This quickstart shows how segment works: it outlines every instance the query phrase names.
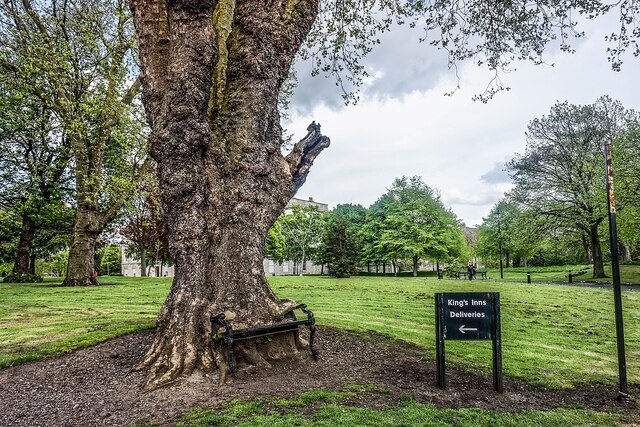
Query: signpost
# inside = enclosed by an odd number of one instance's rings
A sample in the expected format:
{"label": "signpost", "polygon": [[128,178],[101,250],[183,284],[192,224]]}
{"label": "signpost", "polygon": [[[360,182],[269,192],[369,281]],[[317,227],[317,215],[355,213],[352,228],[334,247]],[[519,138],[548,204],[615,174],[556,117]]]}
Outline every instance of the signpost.
{"label": "signpost", "polygon": [[500,311],[499,293],[491,292],[484,293],[435,293],[436,309],[436,343],[437,381],[440,388],[446,388],[445,363],[445,340],[492,340],[493,354],[493,382],[494,390],[503,393]]}
{"label": "signpost", "polygon": [[621,287],[620,279],[618,245],[617,233],[615,197],[613,176],[612,153],[611,144],[607,143],[604,148],[606,175],[609,224],[612,266],[612,280],[613,284],[617,346],[619,378],[619,385],[618,400],[625,402],[631,401],[630,395],[628,394],[626,362],[624,332]]}

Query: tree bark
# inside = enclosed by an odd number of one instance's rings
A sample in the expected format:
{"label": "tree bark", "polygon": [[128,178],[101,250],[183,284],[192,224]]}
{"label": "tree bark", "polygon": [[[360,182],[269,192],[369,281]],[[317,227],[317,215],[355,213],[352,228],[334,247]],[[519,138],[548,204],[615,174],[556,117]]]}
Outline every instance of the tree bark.
{"label": "tree bark", "polygon": [[[282,135],[277,108],[278,91],[289,71],[294,56],[317,14],[317,2],[308,0],[293,2],[176,0],[171,2],[131,0],[138,37],[143,86],[143,101],[151,127],[150,151],[158,165],[162,212],[169,238],[169,252],[175,262],[175,274],[170,293],[157,319],[158,327],[155,340],[141,365],[149,368],[146,387],[153,388],[168,384],[197,370],[210,372],[219,367],[220,380],[226,380],[228,368],[222,343],[213,341],[209,317],[221,313],[233,313],[235,329],[280,321],[297,303],[279,300],[270,289],[263,270],[263,247],[268,230],[304,181],[315,158],[329,143],[315,123],[309,126],[308,133],[285,158],[281,153]],[[268,360],[297,353],[299,349],[291,334],[282,334],[263,346],[251,341],[238,349],[239,361],[266,368]]]}
{"label": "tree bark", "polygon": [[603,256],[598,231],[598,225],[593,225],[590,230],[590,240],[591,252],[593,256],[593,278],[602,278],[606,277],[604,270]]}
{"label": "tree bark", "polygon": [[412,257],[413,265],[413,277],[417,277],[418,267],[418,258],[419,257],[416,256]]}
{"label": "tree bark", "polygon": [[26,211],[22,216],[22,226],[15,260],[12,272],[13,275],[22,275],[31,274],[31,251],[36,230],[35,223]]}
{"label": "tree bark", "polygon": [[99,285],[95,273],[94,257],[96,240],[101,230],[99,223],[97,208],[94,203],[78,203],[77,215],[68,256],[67,273],[63,282],[63,286],[76,286]]}
{"label": "tree bark", "polygon": [[586,256],[589,263],[594,263],[593,248],[591,238],[591,234],[592,233],[588,232],[582,234],[582,241]]}

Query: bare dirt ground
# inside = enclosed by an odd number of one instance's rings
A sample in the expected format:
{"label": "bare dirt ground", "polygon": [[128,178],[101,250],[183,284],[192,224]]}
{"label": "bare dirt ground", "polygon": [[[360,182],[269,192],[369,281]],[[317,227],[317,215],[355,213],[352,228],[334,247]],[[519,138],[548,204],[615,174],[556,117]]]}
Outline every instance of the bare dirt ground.
{"label": "bare dirt ground", "polygon": [[[500,410],[549,409],[559,407],[579,407],[611,412],[638,412],[637,403],[621,405],[614,400],[617,388],[598,384],[589,384],[570,390],[544,390],[505,378],[505,393],[500,395],[492,391],[491,378],[451,369],[447,370],[448,390],[440,390],[435,385],[435,362],[424,359],[424,352],[409,344],[399,343],[377,335],[363,336],[327,328],[319,328],[317,338],[320,360],[290,361],[277,364],[270,371],[240,372],[235,380],[225,385],[219,385],[216,377],[194,376],[187,382],[147,393],[139,389],[145,374],[131,371],[152,342],[153,331],[138,332],[60,357],[40,362],[27,363],[0,371],[0,426],[25,427],[48,426],[126,426],[147,416],[162,425],[173,425],[183,412],[197,405],[219,405],[236,398],[249,399],[265,396],[290,396],[306,390],[322,388],[332,389],[351,384],[375,384],[391,393],[357,395],[349,404],[372,407],[381,407],[394,403],[407,396],[443,407],[475,407]],[[631,395],[639,396],[640,387],[635,386]]]}

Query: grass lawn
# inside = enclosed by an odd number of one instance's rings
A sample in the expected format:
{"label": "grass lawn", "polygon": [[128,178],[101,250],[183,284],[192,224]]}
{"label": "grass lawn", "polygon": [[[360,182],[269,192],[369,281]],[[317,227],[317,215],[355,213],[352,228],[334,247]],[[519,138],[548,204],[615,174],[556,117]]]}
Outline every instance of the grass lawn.
{"label": "grass lawn", "polygon": [[[500,279],[500,272],[499,268],[492,268],[486,269],[489,278],[502,281],[517,282],[527,282],[527,273],[531,271],[531,278],[532,282],[568,282],[568,272],[587,271],[582,275],[574,277],[574,282],[585,281],[612,282],[611,275],[611,264],[605,264],[605,273],[608,278],[596,279],[592,279],[593,270],[593,266],[589,264],[582,265],[573,265],[542,267],[512,267],[503,269],[503,273],[504,279]],[[621,284],[625,284],[640,285],[640,265],[620,265]]]}
{"label": "grass lawn", "polygon": [[[235,401],[219,409],[196,408],[186,413],[178,423],[176,427],[215,426],[279,427],[309,426],[330,427],[373,426],[377,427],[406,426],[454,427],[461,426],[488,427],[529,427],[602,426],[628,425],[632,422],[637,421],[637,417],[622,416],[618,414],[602,413],[578,409],[558,409],[547,411],[498,412],[479,409],[441,409],[429,404],[422,404],[410,399],[384,409],[367,409],[343,404],[344,400],[365,393],[376,393],[376,391],[355,391],[359,387],[352,387],[347,391],[333,391],[317,390],[303,393],[291,399],[280,399],[270,398],[247,402],[243,401]],[[142,427],[154,424],[142,422],[135,423],[134,427]]]}
{"label": "grass lawn", "polygon": [[[433,293],[445,291],[495,291],[501,294],[503,352],[504,374],[541,386],[557,388],[588,382],[617,383],[617,362],[612,292],[608,290],[540,284],[520,284],[488,281],[440,280],[429,278],[405,278],[357,277],[346,279],[334,279],[319,277],[271,277],[271,283],[277,294],[307,303],[313,309],[319,323],[360,331],[372,330],[394,338],[414,343],[425,349],[425,357],[435,358],[434,305]],[[640,292],[623,292],[628,373],[630,383],[640,383]],[[446,346],[448,363],[489,373],[491,368],[491,342],[473,342],[447,341]]]}
{"label": "grass lawn", "polygon": [[10,284],[0,283],[0,368],[25,361],[42,359],[47,356],[58,355],[80,347],[89,346],[108,339],[138,330],[154,327],[157,314],[168,293],[170,282],[168,278],[104,277],[99,279],[103,287],[59,287],[61,280],[49,280],[36,284]]}
{"label": "grass lawn", "polygon": [[[433,293],[443,291],[496,291],[501,292],[504,364],[505,375],[547,387],[566,387],[585,382],[617,383],[617,372],[612,294],[610,290],[486,281],[442,280],[427,278],[358,277],[340,280],[321,277],[273,277],[269,279],[278,296],[307,303],[313,309],[319,323],[359,331],[374,331],[424,347],[425,357],[434,358],[434,320]],[[153,327],[156,315],[168,292],[170,278],[135,278],[100,278],[104,286],[69,288],[57,286],[55,282],[36,284],[0,284],[0,367],[6,367],[21,362],[58,354],[136,330]],[[633,384],[640,384],[640,292],[624,292],[624,299],[629,381]],[[490,342],[448,342],[447,346],[447,363],[489,373],[491,365]]]}

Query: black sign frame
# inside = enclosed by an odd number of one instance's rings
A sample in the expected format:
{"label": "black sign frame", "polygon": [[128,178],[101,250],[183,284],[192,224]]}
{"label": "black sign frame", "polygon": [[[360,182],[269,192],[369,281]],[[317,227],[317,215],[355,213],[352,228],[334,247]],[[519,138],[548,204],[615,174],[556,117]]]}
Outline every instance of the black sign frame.
{"label": "black sign frame", "polygon": [[498,292],[466,293],[435,293],[435,317],[437,381],[439,388],[446,389],[445,360],[445,340],[492,340],[492,351],[493,389],[499,393],[504,392],[502,369],[502,351],[500,305],[500,296]]}

